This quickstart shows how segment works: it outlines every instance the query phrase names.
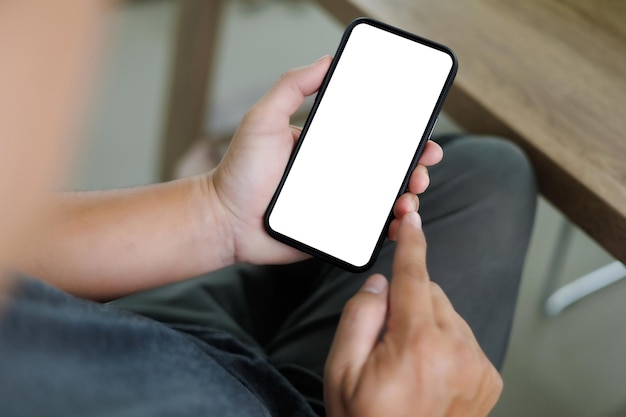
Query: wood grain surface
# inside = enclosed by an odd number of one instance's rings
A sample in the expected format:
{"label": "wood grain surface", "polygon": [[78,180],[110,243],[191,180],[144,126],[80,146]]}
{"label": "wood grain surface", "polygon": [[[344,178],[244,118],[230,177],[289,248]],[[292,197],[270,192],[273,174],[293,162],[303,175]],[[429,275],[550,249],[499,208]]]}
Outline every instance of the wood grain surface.
{"label": "wood grain surface", "polygon": [[444,109],[469,132],[504,135],[516,142],[526,151],[534,165],[541,192],[570,219],[621,261],[626,263],[626,3],[622,0],[523,0],[316,0],[344,24],[358,16],[370,16],[447,45],[453,49],[459,58],[459,72]]}

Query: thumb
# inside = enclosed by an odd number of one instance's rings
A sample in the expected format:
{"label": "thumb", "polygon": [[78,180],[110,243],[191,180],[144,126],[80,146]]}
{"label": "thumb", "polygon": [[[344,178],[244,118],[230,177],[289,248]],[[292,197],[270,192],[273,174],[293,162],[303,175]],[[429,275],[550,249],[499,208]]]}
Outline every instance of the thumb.
{"label": "thumb", "polygon": [[254,107],[261,109],[268,119],[275,120],[291,116],[303,103],[306,97],[312,95],[319,89],[332,61],[331,56],[324,56],[314,63],[308,66],[293,69],[286,72],[280,78]]}
{"label": "thumb", "polygon": [[[383,327],[387,313],[388,285],[386,278],[379,274],[373,274],[365,283],[359,292],[348,301],[343,311],[326,365],[326,379],[331,386],[337,387],[343,382],[349,381],[354,385],[345,387],[350,394],[354,389],[360,372],[377,342],[380,332]],[[346,372],[351,373],[352,377],[346,378]]]}

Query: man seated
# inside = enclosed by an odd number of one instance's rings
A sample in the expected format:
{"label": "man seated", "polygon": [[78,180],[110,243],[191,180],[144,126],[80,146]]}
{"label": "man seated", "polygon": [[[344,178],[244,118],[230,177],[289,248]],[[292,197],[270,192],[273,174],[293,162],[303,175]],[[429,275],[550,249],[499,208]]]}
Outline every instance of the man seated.
{"label": "man seated", "polygon": [[[48,194],[62,170],[67,144],[80,106],[78,82],[85,82],[87,69],[75,62],[85,62],[91,50],[94,33],[108,3],[71,1],[59,5],[17,1],[0,5],[0,27],[9,35],[0,37],[2,60],[9,69],[0,75],[0,110],[13,110],[12,117],[0,117],[0,194],[0,266],[3,274],[0,307],[0,416],[89,416],[253,415],[292,416],[487,416],[503,387],[497,370],[502,364],[513,316],[519,280],[534,213],[535,191],[530,167],[520,152],[507,142],[485,137],[441,138],[440,145],[429,142],[405,194],[396,201],[389,238],[371,272],[354,275],[307,256],[268,237],[261,220],[301,130],[288,121],[307,96],[316,93],[331,62],[330,56],[286,73],[246,115],[219,167],[204,175],[144,188],[104,192]],[[56,51],[55,60],[47,60],[48,47]],[[47,77],[40,75],[45,61]],[[38,279],[17,277],[25,273]]]}

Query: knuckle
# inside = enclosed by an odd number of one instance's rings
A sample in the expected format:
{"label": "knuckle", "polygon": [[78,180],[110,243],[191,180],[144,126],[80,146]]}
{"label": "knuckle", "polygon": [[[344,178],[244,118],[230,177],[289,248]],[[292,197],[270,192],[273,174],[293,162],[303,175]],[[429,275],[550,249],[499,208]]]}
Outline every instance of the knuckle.
{"label": "knuckle", "polygon": [[426,272],[426,268],[424,262],[423,262],[417,260],[413,260],[409,262],[405,262],[399,266],[398,273],[407,276],[414,277],[418,277],[423,276]]}
{"label": "knuckle", "polygon": [[292,77],[296,70],[294,69],[290,69],[288,70],[283,72],[279,78],[279,80],[283,80],[288,79]]}
{"label": "knuckle", "polygon": [[475,369],[483,364],[477,360],[472,348],[462,339],[457,339],[454,344],[453,352],[456,360],[462,369]]}
{"label": "knuckle", "polygon": [[438,283],[431,281],[430,280],[429,284],[432,295],[437,296],[445,296],[445,294],[443,290]]}
{"label": "knuckle", "polygon": [[482,351],[464,338],[451,338],[449,334],[443,333],[439,330],[430,326],[423,326],[409,339],[411,360],[416,366],[415,371],[422,375],[436,376],[439,380],[451,389],[456,390],[464,398],[470,399],[476,397],[479,387],[483,394],[489,396],[491,400],[495,402],[503,390],[503,382],[500,375]]}
{"label": "knuckle", "polygon": [[249,123],[254,123],[259,120],[263,120],[264,116],[264,109],[261,104],[257,103],[250,108],[245,114],[242,121],[242,125],[251,124]]}
{"label": "knuckle", "polygon": [[495,367],[491,363],[487,358],[488,371],[494,395],[498,396],[502,393],[504,386],[504,382],[502,377]]}
{"label": "knuckle", "polygon": [[411,339],[411,343],[413,347],[419,350],[423,350],[429,352],[436,349],[438,342],[438,337],[436,329],[432,326],[424,326],[417,331],[413,333],[413,337]]}
{"label": "knuckle", "polygon": [[494,380],[494,392],[499,396],[502,392],[504,387],[504,383],[502,377],[496,371],[496,376]]}
{"label": "knuckle", "polygon": [[484,363],[478,355],[476,355],[475,349],[463,340],[459,338],[455,343],[453,349],[455,371],[467,381],[471,381],[478,382],[484,377],[485,373]]}
{"label": "knuckle", "polygon": [[430,363],[438,362],[446,357],[441,348],[441,342],[438,330],[433,326],[424,326],[412,334],[408,340],[409,350],[419,357],[426,360]]}

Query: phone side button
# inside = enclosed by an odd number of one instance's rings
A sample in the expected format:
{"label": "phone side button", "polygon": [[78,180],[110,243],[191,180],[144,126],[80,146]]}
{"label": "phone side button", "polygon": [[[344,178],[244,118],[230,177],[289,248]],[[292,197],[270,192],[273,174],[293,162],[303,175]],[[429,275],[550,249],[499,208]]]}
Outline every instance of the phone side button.
{"label": "phone side button", "polygon": [[437,118],[433,124],[433,125],[428,136],[428,140],[430,140],[433,132],[436,126],[439,119],[438,120],[438,116]]}

